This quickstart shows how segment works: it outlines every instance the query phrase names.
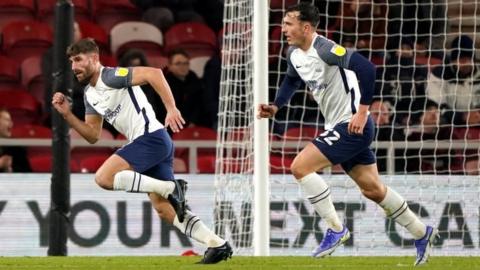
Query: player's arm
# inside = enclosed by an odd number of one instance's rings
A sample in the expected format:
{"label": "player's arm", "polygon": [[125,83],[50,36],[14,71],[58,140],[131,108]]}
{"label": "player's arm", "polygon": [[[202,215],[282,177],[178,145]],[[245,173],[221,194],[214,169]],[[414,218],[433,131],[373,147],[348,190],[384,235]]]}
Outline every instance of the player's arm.
{"label": "player's arm", "polygon": [[[338,65],[342,73],[344,68],[353,71],[358,79],[361,94],[359,107],[356,113],[353,115],[348,127],[350,133],[362,134],[365,125],[368,118],[368,110],[374,94],[376,73],[375,65],[359,53],[326,40],[320,40],[315,46],[319,55],[328,65]],[[345,90],[349,92],[350,88]]]}
{"label": "player's arm", "polygon": [[287,54],[287,61],[288,65],[286,74],[281,84],[276,96],[273,104],[259,104],[258,109],[258,113],[257,118],[270,118],[274,116],[278,110],[288,103],[293,96],[295,92],[301,85],[302,81],[298,74],[294,69],[290,60],[290,56],[291,50]]}
{"label": "player's arm", "polygon": [[359,79],[359,83],[361,95],[359,107],[357,112],[353,115],[348,127],[349,133],[362,134],[365,125],[368,118],[368,111],[369,107],[372,102],[375,87],[375,83],[376,73],[375,65],[363,56],[357,52],[353,52],[351,56],[349,61],[348,68],[356,73],[357,78]]}
{"label": "player's arm", "polygon": [[75,129],[78,133],[90,143],[93,144],[97,142],[101,135],[102,127],[103,120],[101,116],[96,114],[86,114],[84,122],[77,118],[72,112],[70,108],[70,104],[63,94],[59,92],[54,94],[52,100],[52,104],[57,111],[61,114],[71,127]]}
{"label": "player's arm", "polygon": [[160,96],[164,104],[167,111],[167,115],[165,121],[165,127],[171,126],[172,131],[177,132],[184,127],[185,121],[182,117],[180,112],[176,107],[174,98],[170,88],[165,78],[161,69],[154,68],[150,67],[132,67],[131,85],[139,85],[150,84]]}

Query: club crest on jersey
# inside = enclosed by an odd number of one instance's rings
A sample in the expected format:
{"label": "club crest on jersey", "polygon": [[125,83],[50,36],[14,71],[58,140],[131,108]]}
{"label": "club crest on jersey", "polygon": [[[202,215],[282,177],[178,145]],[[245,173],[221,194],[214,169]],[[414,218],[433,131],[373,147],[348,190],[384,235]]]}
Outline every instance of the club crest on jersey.
{"label": "club crest on jersey", "polygon": [[129,71],[128,72],[128,68],[117,68],[115,72],[115,76],[119,77],[123,77],[127,76]]}
{"label": "club crest on jersey", "polygon": [[330,52],[338,56],[342,56],[345,55],[346,51],[346,49],[344,47],[337,44],[336,44],[331,48]]}

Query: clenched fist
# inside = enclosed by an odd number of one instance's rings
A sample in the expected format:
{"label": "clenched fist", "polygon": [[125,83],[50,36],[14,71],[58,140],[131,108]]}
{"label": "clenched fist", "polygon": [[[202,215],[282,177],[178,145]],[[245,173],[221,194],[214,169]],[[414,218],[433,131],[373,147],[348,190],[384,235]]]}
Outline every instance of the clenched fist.
{"label": "clenched fist", "polygon": [[260,104],[258,107],[258,112],[257,117],[258,119],[263,118],[270,118],[274,116],[278,110],[278,107],[275,105]]}

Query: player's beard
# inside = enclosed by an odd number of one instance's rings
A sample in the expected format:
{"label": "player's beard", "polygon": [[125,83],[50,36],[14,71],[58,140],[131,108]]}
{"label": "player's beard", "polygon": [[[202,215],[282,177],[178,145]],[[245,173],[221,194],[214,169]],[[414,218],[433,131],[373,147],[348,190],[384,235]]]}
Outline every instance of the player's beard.
{"label": "player's beard", "polygon": [[92,71],[88,69],[84,69],[86,70],[82,72],[84,76],[82,77],[84,78],[79,79],[77,75],[76,77],[77,79],[80,83],[86,83],[90,82],[91,79],[93,75],[93,71]]}

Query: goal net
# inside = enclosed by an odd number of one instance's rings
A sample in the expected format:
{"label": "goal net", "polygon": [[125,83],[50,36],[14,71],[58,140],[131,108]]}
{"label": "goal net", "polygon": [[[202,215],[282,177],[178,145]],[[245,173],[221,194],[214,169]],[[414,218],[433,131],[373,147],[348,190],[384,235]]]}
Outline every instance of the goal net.
{"label": "goal net", "polygon": [[[370,110],[376,125],[376,136],[371,148],[375,151],[382,180],[401,194],[424,222],[439,228],[441,237],[433,249],[436,255],[480,255],[479,242],[480,180],[479,174],[480,126],[480,70],[476,65],[476,49],[480,43],[477,18],[480,12],[480,3],[472,0],[422,1],[308,1],[319,7],[321,18],[318,33],[346,47],[352,47],[377,65],[377,77],[374,102]],[[215,183],[215,229],[233,244],[239,254],[252,254],[254,196],[253,165],[254,146],[253,125],[256,109],[253,99],[253,63],[263,59],[253,59],[252,41],[253,0],[225,0],[222,67]],[[322,239],[326,226],[315,213],[290,174],[289,167],[297,153],[310,141],[323,131],[323,117],[308,90],[302,85],[285,108],[281,109],[269,125],[270,164],[264,165],[269,167],[271,189],[268,195],[270,202],[270,254],[275,255],[309,255]],[[320,173],[331,187],[333,201],[339,214],[352,233],[352,238],[334,254],[340,255],[414,255],[413,240],[407,232],[387,219],[381,209],[363,197],[354,183],[337,165]],[[273,101],[286,70],[285,53],[288,47],[281,33],[281,22],[286,8],[298,0],[270,0],[268,53],[269,77],[269,100]]]}

